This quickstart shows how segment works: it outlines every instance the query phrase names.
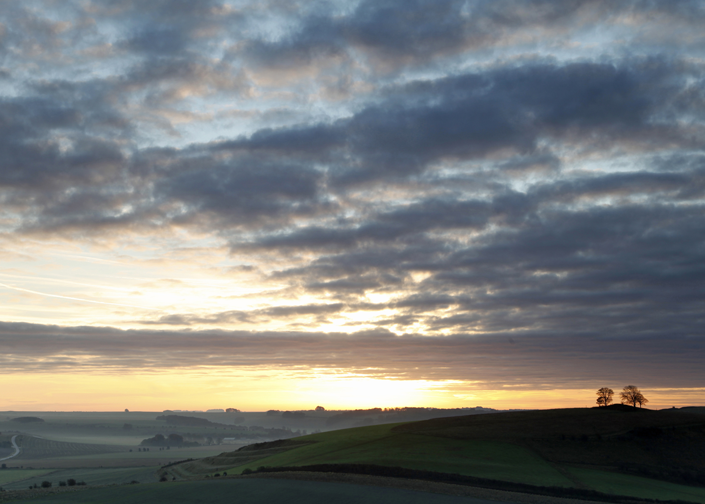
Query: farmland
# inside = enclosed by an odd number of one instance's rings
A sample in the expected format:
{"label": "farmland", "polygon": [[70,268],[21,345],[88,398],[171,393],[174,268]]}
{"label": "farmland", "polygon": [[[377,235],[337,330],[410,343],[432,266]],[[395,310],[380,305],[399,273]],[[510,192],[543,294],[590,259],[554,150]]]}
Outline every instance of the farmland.
{"label": "farmland", "polygon": [[8,488],[8,484],[18,481],[28,480],[29,478],[39,477],[52,472],[52,470],[30,469],[18,469],[16,470],[6,470],[0,471],[0,487]]}
{"label": "farmland", "polygon": [[21,448],[21,452],[14,458],[16,461],[40,459],[59,456],[68,457],[114,453],[128,450],[123,447],[99,444],[81,443],[75,443],[51,440],[29,435],[22,435],[17,437],[16,442]]}
{"label": "farmland", "polygon": [[705,466],[705,419],[702,415],[668,411],[656,412],[617,407],[600,410],[578,409],[507,413],[492,415],[449,418],[401,424],[350,429],[301,437],[290,441],[291,448],[286,451],[286,443],[276,447],[262,446],[262,458],[253,457],[252,450],[242,450],[182,465],[194,473],[201,472],[210,464],[218,469],[237,473],[262,467],[297,467],[345,464],[372,465],[457,474],[477,478],[548,487],[580,488],[637,497],[705,502],[705,487],[696,486]]}
{"label": "farmland", "polygon": [[15,481],[2,486],[7,490],[23,490],[35,484],[39,487],[43,481],[51,481],[54,487],[58,487],[60,481],[66,481],[72,479],[91,485],[104,485],[125,484],[134,481],[145,483],[158,482],[157,471],[160,466],[147,467],[103,469],[97,468],[84,468],[57,470],[33,470],[34,474],[29,474],[20,481]]}
{"label": "farmland", "polygon": [[[136,502],[174,499],[173,491],[184,497],[203,491],[214,492],[210,502],[216,502],[230,490],[246,492],[258,485],[280,491],[300,484],[301,492],[317,495],[326,487],[308,481],[282,483],[274,473],[266,484],[238,475],[264,467],[290,471],[350,472],[372,476],[386,474],[415,478],[491,488],[553,494],[590,491],[643,498],[705,503],[705,484],[698,479],[705,473],[705,417],[698,409],[652,411],[621,407],[533,411],[445,417],[414,422],[387,423],[322,432],[293,437],[310,429],[312,424],[299,424],[297,429],[272,426],[272,415],[252,414],[248,421],[223,414],[201,414],[206,421],[147,413],[41,414],[42,420],[19,425],[0,416],[3,440],[16,435],[22,452],[9,460],[8,469],[0,472],[0,485],[9,491],[25,491],[17,496],[35,502],[80,502],[92,495],[111,503],[98,486],[121,485],[120,496],[133,495]],[[182,435],[208,442],[197,447],[145,446],[139,442],[158,433]],[[65,495],[58,483],[72,478],[88,485]],[[358,421],[362,414],[346,415],[325,412],[340,426],[353,417]],[[228,445],[222,441],[234,433],[247,431],[258,443],[235,438]],[[284,440],[258,439],[256,433],[288,433]],[[45,481],[53,483],[50,490],[27,490]],[[259,419],[269,421],[270,427],[246,425]],[[326,416],[313,417],[306,421],[324,424]]]}
{"label": "farmland", "polygon": [[300,438],[312,443],[241,465],[230,469],[236,472],[261,466],[298,466],[322,464],[337,464],[372,463],[381,465],[406,467],[412,469],[432,469],[437,471],[538,485],[571,486],[571,482],[542,459],[523,447],[492,441],[460,441],[401,433],[396,433],[393,429],[395,425],[350,429]]}
{"label": "farmland", "polygon": [[203,502],[211,504],[230,504],[235,501],[257,504],[287,504],[292,502],[292,496],[296,496],[296,502],[334,502],[342,504],[350,504],[363,502],[371,504],[426,504],[431,499],[436,504],[491,504],[491,500],[469,500],[465,497],[433,494],[413,490],[344,483],[296,481],[297,480],[244,478],[238,479],[145,484],[120,486],[117,492],[115,487],[91,488],[76,492],[65,493],[28,495],[21,501],[36,504],[92,504],[98,502],[105,504],[149,504]]}

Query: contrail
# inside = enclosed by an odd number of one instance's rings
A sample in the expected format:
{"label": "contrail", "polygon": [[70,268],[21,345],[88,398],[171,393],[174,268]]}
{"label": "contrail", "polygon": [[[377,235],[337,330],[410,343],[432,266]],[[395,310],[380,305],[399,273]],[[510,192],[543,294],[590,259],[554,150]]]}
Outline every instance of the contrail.
{"label": "contrail", "polygon": [[2,273],[0,273],[0,277],[9,277],[19,279],[41,280],[46,281],[65,284],[99,288],[124,292],[128,292],[134,289],[107,286],[96,284],[91,284],[67,280],[48,277],[44,277],[24,275],[17,275]]}
{"label": "contrail", "polygon": [[106,305],[126,307],[136,308],[144,310],[165,311],[157,308],[147,308],[139,306],[133,305],[116,303],[104,302],[72,297],[45,293],[22,288],[0,283],[0,286],[10,289],[18,291],[26,292],[43,296],[72,300],[83,302]]}

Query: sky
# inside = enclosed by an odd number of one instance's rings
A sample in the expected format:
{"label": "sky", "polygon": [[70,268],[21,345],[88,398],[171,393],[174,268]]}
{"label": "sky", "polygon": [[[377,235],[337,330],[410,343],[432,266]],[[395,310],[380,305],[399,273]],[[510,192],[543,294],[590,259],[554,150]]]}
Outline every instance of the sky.
{"label": "sky", "polygon": [[594,406],[597,388],[637,385],[655,408],[705,404],[705,5],[701,1],[389,0],[350,1],[0,0],[0,409],[21,411],[202,409],[234,407],[246,411],[417,406],[519,408]]}

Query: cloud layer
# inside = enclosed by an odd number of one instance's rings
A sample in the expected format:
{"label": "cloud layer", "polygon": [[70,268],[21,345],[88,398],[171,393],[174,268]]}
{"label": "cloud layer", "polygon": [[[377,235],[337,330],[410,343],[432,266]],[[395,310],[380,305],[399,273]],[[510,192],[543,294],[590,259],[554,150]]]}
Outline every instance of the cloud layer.
{"label": "cloud layer", "polygon": [[[355,4],[119,1],[108,2],[25,2],[8,5],[0,17],[0,247],[9,250],[18,243],[66,243],[103,250],[106,258],[152,247],[150,261],[163,261],[185,249],[204,250],[213,261],[202,268],[231,279],[244,274],[260,293],[194,309],[186,302],[168,305],[157,315],[136,311],[123,315],[126,332],[110,319],[91,324],[100,328],[21,324],[16,317],[2,323],[3,370],[26,371],[93,366],[306,366],[363,370],[375,375],[539,386],[584,380],[595,374],[623,379],[633,375],[673,386],[704,386],[702,369],[705,287],[705,81],[701,2],[664,2],[362,1]],[[213,298],[228,299],[225,287]]]}

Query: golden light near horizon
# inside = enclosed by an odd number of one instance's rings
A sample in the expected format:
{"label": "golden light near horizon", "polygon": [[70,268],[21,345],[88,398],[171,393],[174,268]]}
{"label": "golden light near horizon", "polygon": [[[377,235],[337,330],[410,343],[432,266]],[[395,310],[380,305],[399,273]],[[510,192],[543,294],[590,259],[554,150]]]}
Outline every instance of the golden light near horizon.
{"label": "golden light near horizon", "polygon": [[[121,411],[126,408],[132,411],[199,410],[234,407],[243,411],[292,410],[310,410],[319,405],[331,410],[408,407],[519,409],[595,407],[595,389],[495,390],[480,382],[382,379],[327,369],[308,369],[284,370],[275,368],[242,370],[212,369],[199,369],[114,372],[93,371],[81,373],[12,374],[3,376],[3,410],[24,411]],[[705,393],[705,388],[686,389],[642,389],[653,409],[688,406],[697,402]]]}

